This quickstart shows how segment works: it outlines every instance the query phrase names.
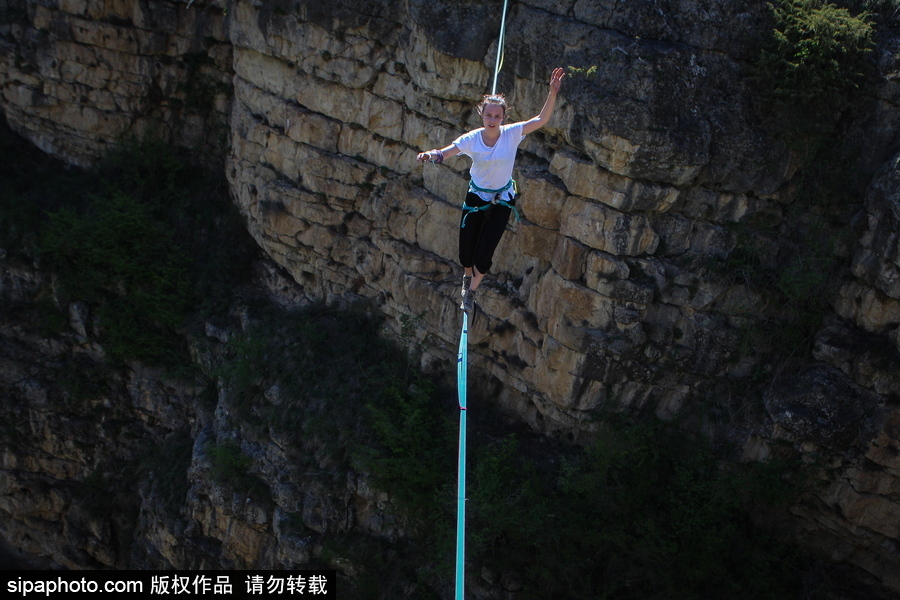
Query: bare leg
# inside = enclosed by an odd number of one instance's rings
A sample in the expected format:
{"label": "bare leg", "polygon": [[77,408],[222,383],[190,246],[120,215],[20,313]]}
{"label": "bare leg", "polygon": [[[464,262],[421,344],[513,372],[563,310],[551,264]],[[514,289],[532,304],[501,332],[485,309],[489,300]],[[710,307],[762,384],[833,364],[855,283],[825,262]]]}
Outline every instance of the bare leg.
{"label": "bare leg", "polygon": [[470,287],[470,290],[475,291],[479,286],[481,282],[485,276],[485,274],[480,273],[476,267],[471,270],[474,271]]}

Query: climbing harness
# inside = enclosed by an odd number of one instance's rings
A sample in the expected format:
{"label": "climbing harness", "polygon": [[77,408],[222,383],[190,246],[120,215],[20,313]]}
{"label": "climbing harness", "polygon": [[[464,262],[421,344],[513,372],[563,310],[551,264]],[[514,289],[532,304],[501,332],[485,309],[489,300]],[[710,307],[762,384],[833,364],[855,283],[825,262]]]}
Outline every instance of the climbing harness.
{"label": "climbing harness", "polygon": [[468,313],[463,312],[463,320],[458,353],[458,394],[460,417],[459,441],[458,477],[457,545],[456,566],[456,600],[464,600],[465,521],[466,462],[466,428],[467,414],[466,399],[467,377],[467,343]]}
{"label": "climbing harness", "polygon": [[478,207],[473,207],[463,202],[462,207],[464,213],[461,223],[461,228],[465,227],[467,217],[474,212],[485,211],[496,205],[503,206],[511,209],[515,216],[516,222],[520,222],[521,220],[517,207],[513,204],[505,200],[501,199],[503,193],[512,188],[512,198],[518,197],[518,190],[515,180],[511,179],[504,187],[494,190],[479,187],[470,180],[469,191],[481,197],[481,194],[488,194],[492,196],[488,203]]}

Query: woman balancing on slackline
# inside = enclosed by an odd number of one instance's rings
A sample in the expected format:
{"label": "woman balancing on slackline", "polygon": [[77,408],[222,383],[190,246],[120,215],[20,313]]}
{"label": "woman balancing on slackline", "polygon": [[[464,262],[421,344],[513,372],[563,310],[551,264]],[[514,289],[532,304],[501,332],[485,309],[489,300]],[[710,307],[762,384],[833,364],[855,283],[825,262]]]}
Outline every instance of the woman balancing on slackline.
{"label": "woman balancing on slackline", "polygon": [[503,125],[508,105],[503,94],[485,95],[477,108],[484,126],[461,136],[443,149],[435,149],[418,154],[417,160],[440,163],[447,158],[459,154],[468,155],[472,160],[469,189],[464,201],[459,234],[459,259],[464,269],[461,308],[470,313],[474,307],[475,293],[492,264],[492,257],[504,231],[516,199],[515,182],[511,179],[517,148],[526,135],[545,125],[551,117],[564,74],[563,68],[555,68],[551,75],[548,96],[539,114],[529,120]]}

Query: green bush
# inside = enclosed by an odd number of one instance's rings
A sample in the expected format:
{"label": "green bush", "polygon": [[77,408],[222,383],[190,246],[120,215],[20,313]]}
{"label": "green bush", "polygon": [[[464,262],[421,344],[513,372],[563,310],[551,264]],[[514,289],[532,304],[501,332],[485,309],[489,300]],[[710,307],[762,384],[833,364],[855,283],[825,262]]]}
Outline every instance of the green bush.
{"label": "green bush", "polygon": [[94,197],[89,209],[82,212],[66,209],[51,214],[41,236],[41,254],[57,274],[66,297],[72,300],[83,300],[99,308],[100,325],[105,334],[107,352],[113,359],[122,360],[132,357],[163,363],[177,346],[171,332],[183,324],[191,304],[188,258],[175,244],[172,232],[165,222],[155,217],[150,206],[131,196],[117,191],[106,195]]}
{"label": "green bush", "polygon": [[30,257],[36,245],[38,234],[45,220],[44,213],[66,205],[82,205],[87,194],[96,189],[95,177],[78,169],[71,168],[59,160],[45,154],[10,130],[4,119],[0,115],[0,156],[5,157],[0,162],[0,247],[7,251],[10,256]]}
{"label": "green bush", "polygon": [[[228,307],[236,287],[247,279],[254,246],[229,198],[225,182],[181,159],[168,144],[155,140],[121,142],[94,170],[86,171],[67,167],[33,149],[5,127],[0,127],[0,149],[22,160],[0,164],[0,245],[10,256],[30,261],[37,254],[43,268],[56,274],[56,295],[63,304],[77,300],[87,301],[102,346],[113,361],[136,359],[167,365],[188,363],[183,336],[178,333],[191,322],[220,313]],[[68,309],[62,305],[61,311],[63,323],[68,321]]]}
{"label": "green bush", "polygon": [[[615,424],[593,445],[562,460],[555,486],[542,488],[538,479],[521,470],[516,477],[499,477],[511,483],[506,489],[526,492],[518,506],[509,503],[509,493],[498,500],[506,516],[495,522],[507,524],[505,533],[495,535],[491,556],[504,557],[500,563],[484,553],[479,559],[502,570],[517,572],[524,582],[524,598],[726,598],[789,597],[799,583],[787,562],[789,553],[751,521],[749,510],[754,502],[773,506],[787,498],[791,490],[782,480],[780,466],[744,465],[725,470],[702,440],[694,440],[667,423]],[[510,556],[518,557],[518,564],[508,564]]]}
{"label": "green bush", "polygon": [[[386,445],[399,456],[418,442],[391,437],[391,427],[403,427],[407,436],[415,436],[441,425],[430,421],[435,415],[433,385],[410,369],[408,352],[394,341],[382,337],[382,319],[365,307],[343,310],[316,305],[286,313],[260,302],[247,310],[250,324],[243,333],[228,341],[226,360],[212,374],[225,382],[231,409],[245,426],[254,428],[260,435],[270,431],[312,452],[301,453],[309,461],[314,451],[319,468],[326,464],[330,470],[347,467],[351,461],[365,458],[358,451],[370,442],[373,428],[380,428]],[[401,468],[389,466],[386,461],[385,472]],[[363,428],[363,420],[371,423]]]}
{"label": "green bush", "polygon": [[508,435],[496,441],[478,444],[477,436],[473,440],[474,455],[469,473],[467,495],[467,549],[472,556],[481,557],[497,570],[516,569],[528,564],[542,549],[535,543],[544,540],[543,533],[547,524],[546,517],[551,511],[547,487],[542,484],[534,463],[522,456],[520,440],[514,435]]}
{"label": "green bush", "polygon": [[188,278],[191,284],[195,311],[203,318],[220,312],[230,304],[236,286],[248,279],[251,261],[257,247],[247,232],[241,217],[231,202],[226,182],[223,177],[193,165],[166,143],[154,138],[139,141],[128,140],[116,146],[98,167],[97,174],[103,185],[102,189],[119,191],[150,207],[152,217],[169,229],[175,246],[190,259]]}
{"label": "green bush", "polygon": [[767,44],[763,47],[754,67],[754,76],[763,89],[763,95],[767,100],[785,111],[793,126],[805,133],[820,133],[827,130],[837,113],[846,108],[864,78],[866,58],[873,46],[874,29],[867,12],[853,16],[848,10],[820,0],[778,0],[776,4],[769,3],[775,22],[775,27]]}
{"label": "green bush", "polygon": [[238,492],[247,494],[258,501],[266,501],[271,500],[271,493],[267,485],[259,478],[251,474],[252,458],[246,455],[236,443],[227,441],[220,444],[211,444],[206,448],[210,458],[211,467],[210,476],[216,481]]}
{"label": "green bush", "polygon": [[[542,447],[538,453],[529,451],[527,440],[485,432],[479,417],[470,427],[466,539],[469,576],[487,573],[522,586],[517,597],[566,599],[597,598],[796,598],[808,561],[774,539],[769,529],[751,515],[783,506],[797,491],[785,478],[792,471],[783,465],[721,463],[704,441],[687,435],[671,423],[613,420],[598,441],[584,450]],[[407,508],[413,502],[416,509],[412,514],[427,524],[421,547],[431,548],[440,572],[450,577],[454,543],[455,469],[447,462],[456,458],[456,426],[435,428],[436,417],[421,420],[398,398],[382,397],[379,409],[370,413],[378,442],[369,448],[368,463],[387,468],[378,482]],[[562,460],[547,461],[548,451]]]}
{"label": "green bush", "polygon": [[151,481],[153,496],[162,504],[170,517],[177,518],[190,488],[188,473],[193,455],[193,440],[188,429],[184,429],[173,432],[160,445],[149,448],[135,470],[141,481]]}
{"label": "green bush", "polygon": [[372,397],[367,403],[367,421],[377,437],[380,447],[373,451],[373,447],[359,447],[356,452],[358,464],[375,476],[376,483],[384,489],[393,491],[404,507],[420,516],[431,512],[430,507],[438,500],[438,496],[452,480],[450,474],[455,473],[455,454],[453,425],[446,415],[442,416],[435,401],[435,394],[430,383],[419,377],[416,383],[404,390],[396,382]]}

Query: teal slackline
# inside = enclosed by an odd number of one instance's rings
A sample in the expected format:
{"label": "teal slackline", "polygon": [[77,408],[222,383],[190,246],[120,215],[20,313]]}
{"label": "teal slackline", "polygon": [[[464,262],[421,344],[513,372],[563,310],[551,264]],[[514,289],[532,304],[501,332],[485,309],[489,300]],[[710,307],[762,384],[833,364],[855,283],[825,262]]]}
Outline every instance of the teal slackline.
{"label": "teal slackline", "polygon": [[456,600],[464,600],[465,518],[466,464],[466,426],[467,414],[466,399],[467,377],[467,343],[468,313],[463,312],[463,321],[458,354],[458,392],[460,416],[458,472],[458,499],[457,532],[456,581]]}
{"label": "teal slackline", "polygon": [[494,76],[492,88],[492,94],[496,94],[498,75],[502,65],[504,51],[505,33],[505,20],[507,9],[507,0],[504,0],[503,10],[501,22],[501,27],[498,42],[497,57],[496,59]]}

